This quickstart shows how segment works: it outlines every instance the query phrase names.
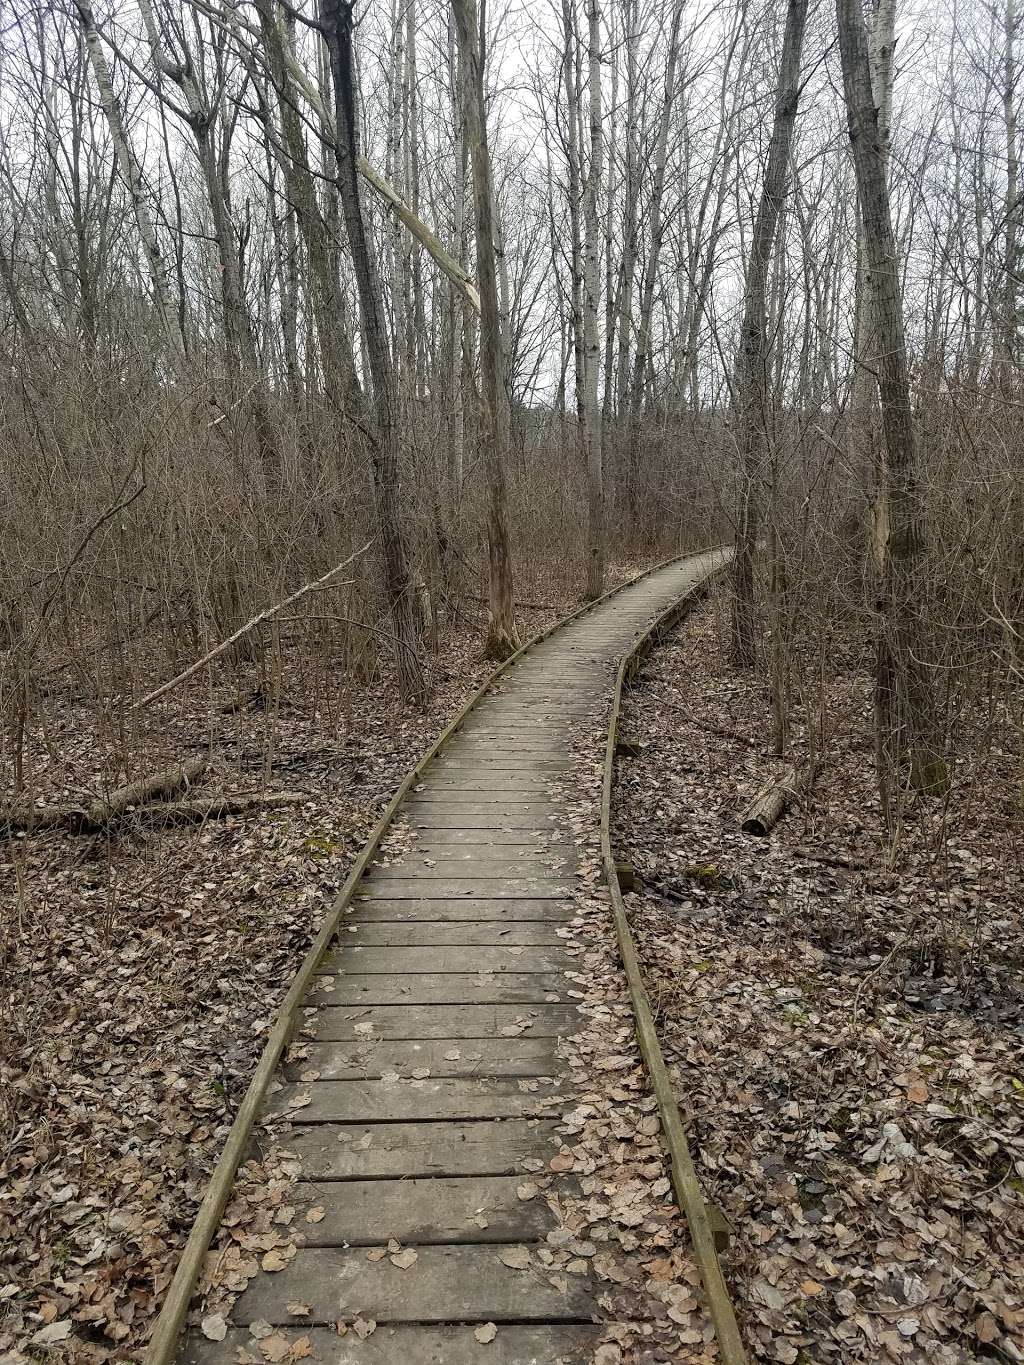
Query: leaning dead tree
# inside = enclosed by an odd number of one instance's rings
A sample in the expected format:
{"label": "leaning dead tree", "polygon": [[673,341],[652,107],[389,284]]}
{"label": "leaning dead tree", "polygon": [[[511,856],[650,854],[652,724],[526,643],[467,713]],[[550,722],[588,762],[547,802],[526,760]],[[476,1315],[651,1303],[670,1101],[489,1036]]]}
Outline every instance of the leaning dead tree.
{"label": "leaning dead tree", "polygon": [[460,56],[463,113],[473,173],[477,259],[481,313],[480,342],[481,393],[480,444],[488,487],[487,535],[489,578],[489,616],[485,645],[488,656],[503,660],[519,646],[514,617],[513,587],[505,488],[505,463],[508,445],[509,421],[504,354],[495,257],[492,180],[487,136],[483,79],[483,59],[474,0],[453,0]]}
{"label": "leaning dead tree", "polygon": [[415,605],[400,498],[399,433],[392,357],[385,321],[381,281],[361,200],[358,167],[358,123],[353,44],[353,0],[326,0],[321,17],[330,57],[334,88],[338,185],[359,300],[359,309],[372,386],[371,404],[374,421],[371,464],[386,589],[397,645],[397,663],[400,691],[405,698],[421,704],[426,694],[426,682],[418,649]]}
{"label": "leaning dead tree", "polygon": [[789,0],[781,55],[773,130],[746,275],[744,309],[733,379],[733,399],[740,464],[740,497],[734,565],[733,653],[736,663],[749,668],[755,661],[757,637],[754,572],[754,560],[760,525],[761,490],[768,454],[769,358],[771,343],[768,333],[767,285],[786,185],[799,97],[801,58],[808,0]]}
{"label": "leaning dead tree", "polygon": [[912,406],[899,270],[886,173],[886,157],[872,85],[868,45],[860,0],[837,0],[839,43],[850,140],[854,160],[878,354],[878,377],[885,456],[885,497],[889,511],[889,532],[883,551],[877,629],[875,690],[880,780],[883,803],[887,805],[888,775],[904,755],[908,758],[912,785],[919,790],[942,790],[947,782],[946,766],[936,735],[929,671],[925,666],[921,622],[927,587],[922,570],[925,530],[919,475],[919,453]]}

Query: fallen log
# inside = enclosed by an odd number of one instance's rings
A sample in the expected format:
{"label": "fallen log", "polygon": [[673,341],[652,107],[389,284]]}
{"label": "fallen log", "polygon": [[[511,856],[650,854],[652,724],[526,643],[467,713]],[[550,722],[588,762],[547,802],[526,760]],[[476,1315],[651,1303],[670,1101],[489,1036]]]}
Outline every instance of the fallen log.
{"label": "fallen log", "polygon": [[126,812],[131,807],[144,805],[173,794],[192,783],[196,778],[203,774],[209,765],[209,756],[204,754],[170,766],[150,776],[116,789],[107,796],[91,803],[87,812],[92,828],[100,829]]}
{"label": "fallen log", "polygon": [[274,809],[303,802],[309,799],[309,792],[292,790],[273,793],[236,793],[150,805],[135,812],[133,818],[136,823],[151,826],[170,824],[198,823],[247,813],[255,809]]}
{"label": "fallen log", "polygon": [[760,836],[768,835],[791,801],[806,786],[806,775],[800,777],[794,765],[786,768],[780,776],[767,782],[739,815],[739,824],[743,832]]}
{"label": "fallen log", "polygon": [[27,804],[14,807],[0,813],[0,831],[20,831],[29,832],[67,826],[74,828],[85,828],[88,821],[88,811],[82,806],[44,806]]}
{"label": "fallen log", "polygon": [[0,816],[0,825],[9,830],[31,832],[38,829],[65,827],[80,832],[95,832],[104,828],[132,807],[143,806],[176,793],[199,777],[209,767],[209,755],[201,755],[163,769],[156,773],[116,789],[104,798],[99,798],[84,806],[77,804],[62,807],[26,805],[12,807]]}

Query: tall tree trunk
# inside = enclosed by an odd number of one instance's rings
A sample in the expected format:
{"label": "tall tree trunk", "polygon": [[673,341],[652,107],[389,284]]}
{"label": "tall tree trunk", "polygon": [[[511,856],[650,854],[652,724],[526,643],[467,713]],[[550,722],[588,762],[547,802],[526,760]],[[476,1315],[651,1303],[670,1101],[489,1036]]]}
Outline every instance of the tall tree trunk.
{"label": "tall tree trunk", "polygon": [[508,449],[509,417],[494,243],[492,182],[486,126],[481,35],[478,30],[475,0],[453,0],[459,43],[466,136],[471,155],[474,192],[477,264],[480,299],[480,349],[481,391],[480,443],[488,485],[487,531],[489,579],[489,617],[484,647],[488,655],[502,660],[519,647],[514,615],[514,602],[505,487],[505,463]]}
{"label": "tall tree trunk", "polygon": [[1006,144],[1006,180],[1004,204],[1004,280],[1002,316],[996,330],[997,384],[1003,393],[1009,395],[1012,391],[1016,367],[1018,312],[1018,274],[1020,267],[1020,227],[1021,213],[1019,156],[1016,95],[1017,78],[1016,41],[1019,19],[1015,0],[1005,0],[1002,103]]}
{"label": "tall tree trunk", "polygon": [[427,692],[417,644],[415,604],[400,499],[400,467],[394,374],[384,317],[381,284],[367,224],[363,216],[358,171],[358,123],[354,68],[353,35],[354,0],[325,0],[322,14],[334,85],[338,185],[358,294],[364,342],[372,384],[372,408],[374,419],[372,474],[387,594],[397,648],[397,667],[401,693],[406,699],[421,705]]}
{"label": "tall tree trunk", "polygon": [[584,343],[585,373],[584,396],[584,439],[587,469],[588,536],[585,596],[590,600],[599,597],[603,590],[606,558],[605,509],[601,408],[599,401],[600,342],[599,337],[600,247],[599,205],[603,167],[603,132],[599,0],[588,0],[589,117],[590,157],[584,200],[585,236],[584,271]]}
{"label": "tall tree trunk", "polygon": [[757,627],[755,602],[754,561],[760,527],[761,497],[767,457],[768,362],[770,347],[767,325],[766,288],[786,186],[799,94],[801,56],[808,0],[788,0],[773,129],[746,277],[743,319],[734,373],[734,401],[740,462],[740,501],[734,562],[733,657],[739,666],[752,667],[756,657]]}
{"label": "tall tree trunk", "polygon": [[837,0],[839,43],[849,130],[857,181],[878,348],[878,371],[890,529],[882,569],[876,668],[876,713],[880,726],[881,776],[884,801],[888,771],[904,753],[910,757],[911,782],[918,790],[943,790],[947,783],[947,771],[936,738],[928,672],[923,663],[923,646],[919,621],[925,590],[921,568],[925,531],[918,477],[918,452],[912,412],[900,282],[885,165],[885,150],[872,85],[868,43],[859,0]]}
{"label": "tall tree trunk", "polygon": [[637,478],[638,472],[640,418],[648,366],[655,288],[664,233],[662,206],[665,186],[669,130],[676,91],[676,74],[679,52],[679,31],[685,0],[674,0],[671,21],[663,101],[656,142],[650,211],[650,245],[643,271],[643,285],[628,407],[628,460],[631,478]]}
{"label": "tall tree trunk", "polygon": [[171,297],[165,264],[158,240],[155,220],[149,208],[142,168],[126,131],[121,108],[114,92],[109,68],[96,26],[91,4],[81,0],[75,0],[76,7],[96,85],[100,104],[113,142],[118,171],[129,192],[149,273],[154,305],[168,348],[169,370],[179,378],[185,369],[185,346]]}
{"label": "tall tree trunk", "polygon": [[307,292],[319,339],[328,401],[359,414],[362,396],[353,354],[352,339],[342,300],[334,249],[334,225],[325,217],[317,197],[313,167],[310,162],[296,92],[287,57],[292,35],[282,29],[275,0],[255,0],[262,43],[278,100],[280,131],[268,129],[283,174],[288,200],[294,206],[308,264]]}
{"label": "tall tree trunk", "polygon": [[580,440],[585,426],[585,376],[586,364],[583,319],[583,252],[581,219],[580,114],[579,46],[576,25],[575,0],[562,0],[564,77],[566,88],[566,143],[568,207],[570,227],[571,297],[571,321],[575,379],[574,394]]}
{"label": "tall tree trunk", "polygon": [[[851,467],[871,490],[870,527],[871,562],[876,572],[881,573],[889,531],[883,444],[878,407],[877,338],[871,289],[871,275],[863,234],[863,227],[859,227],[855,316],[854,372],[849,405],[848,444]],[[870,23],[867,34],[869,68],[876,110],[884,174],[888,176],[889,146],[892,111],[896,0],[870,0],[865,13]]]}

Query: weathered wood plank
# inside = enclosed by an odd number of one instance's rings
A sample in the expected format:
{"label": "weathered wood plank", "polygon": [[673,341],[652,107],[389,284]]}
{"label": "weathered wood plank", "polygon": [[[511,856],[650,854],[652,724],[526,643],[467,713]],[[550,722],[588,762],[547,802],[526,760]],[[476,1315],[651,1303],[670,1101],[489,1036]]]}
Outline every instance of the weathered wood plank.
{"label": "weathered wood plank", "polygon": [[310,1305],[312,1323],[332,1323],[340,1316],[357,1314],[378,1321],[428,1323],[590,1319],[594,1307],[590,1286],[582,1276],[564,1277],[564,1292],[539,1271],[510,1269],[500,1260],[497,1247],[476,1245],[420,1247],[414,1275],[392,1265],[388,1257],[372,1263],[363,1249],[310,1248],[300,1251],[282,1271],[254,1279],[235,1305],[234,1320],[243,1325],[259,1319],[275,1322],[288,1321],[287,1303],[299,1300]]}
{"label": "weathered wood plank", "polygon": [[[570,860],[578,858],[579,846],[566,840],[540,835],[532,839],[515,836],[515,832],[504,832],[504,841],[492,839],[484,832],[478,831],[476,838],[449,838],[444,831],[424,831],[416,839],[406,857],[455,860],[476,859],[512,859],[550,856]],[[467,835],[472,832],[462,831],[455,834]]]}
{"label": "weathered wood plank", "polygon": [[572,1003],[568,993],[571,983],[561,974],[514,974],[464,973],[439,977],[435,974],[411,974],[400,976],[366,975],[338,975],[332,990],[325,991],[319,987],[306,998],[309,1004],[351,1005],[360,1004],[382,1005],[519,1003],[523,1004]]}
{"label": "weathered wood plank", "polygon": [[438,789],[431,792],[420,792],[406,798],[406,805],[411,815],[417,815],[422,811],[436,811],[440,814],[454,815],[461,810],[468,815],[531,815],[544,821],[549,815],[565,815],[557,801],[542,800],[537,797],[523,796],[521,800],[515,793],[507,797],[473,796],[469,793],[447,792]]}
{"label": "weathered wood plank", "polygon": [[[589,1325],[563,1325],[523,1326],[504,1323],[486,1349],[478,1343],[472,1326],[428,1326],[379,1324],[373,1334],[363,1341],[352,1329],[341,1338],[333,1327],[303,1327],[303,1320],[290,1317],[284,1334],[289,1343],[307,1335],[313,1348],[310,1360],[318,1365],[394,1365],[400,1361],[412,1365],[511,1365],[582,1365],[592,1361],[602,1334],[599,1328]],[[185,1365],[237,1365],[241,1349],[258,1361],[262,1359],[258,1344],[244,1328],[232,1328],[222,1343],[207,1341],[196,1332],[190,1336],[182,1359]]]}
{"label": "weathered wood plank", "polygon": [[437,805],[416,811],[407,804],[404,809],[408,823],[413,830],[506,830],[510,833],[517,833],[521,830],[529,830],[533,833],[547,833],[558,828],[565,818],[565,811],[548,811],[537,814],[494,811],[487,812],[477,808],[466,811],[449,811]]}
{"label": "weathered wood plank", "polygon": [[391,1038],[451,1039],[501,1037],[505,1029],[522,1029],[522,1036],[541,1037],[571,1036],[580,1029],[580,1015],[574,1005],[450,1004],[446,1005],[328,1006],[321,1009],[315,1021],[315,1037],[322,1041],[345,1040],[364,1036],[355,1031],[357,1024],[373,1021],[375,1036]]}
{"label": "weathered wood plank", "polygon": [[[288,1197],[299,1213],[292,1226],[301,1229],[306,1247],[336,1247],[347,1245],[380,1246],[382,1227],[403,1244],[503,1243],[540,1240],[556,1222],[543,1196],[521,1201],[516,1192],[524,1180],[519,1176],[413,1180],[388,1180],[300,1185]],[[310,1207],[324,1210],[324,1219],[310,1224],[304,1217]]]}
{"label": "weathered wood plank", "polygon": [[572,970],[576,961],[562,948],[517,946],[436,947],[363,946],[350,940],[343,944],[340,954],[332,954],[325,958],[319,969],[323,973],[343,972],[364,975],[372,974],[493,972],[544,973]]}
{"label": "weathered wood plank", "polygon": [[[295,1099],[310,1096],[310,1103],[292,1113],[292,1117],[305,1123],[459,1122],[493,1119],[550,1117],[563,1092],[556,1083],[533,1077],[441,1077],[421,1081],[343,1080],[286,1085],[270,1099],[269,1113],[286,1113]],[[530,1088],[519,1085],[525,1079]]]}
{"label": "weathered wood plank", "polygon": [[517,878],[553,874],[563,875],[570,869],[568,857],[556,855],[540,847],[532,856],[514,859],[503,859],[466,853],[462,858],[437,857],[425,854],[418,856],[410,854],[386,863],[374,864],[369,874],[374,880],[388,876],[415,876],[433,880],[473,878],[483,880]]}
{"label": "weathered wood plank", "polygon": [[302,1176],[308,1180],[333,1180],[476,1175],[518,1175],[524,1158],[534,1155],[549,1158],[556,1146],[558,1125],[554,1120],[504,1120],[445,1124],[427,1123],[404,1123],[297,1126],[290,1135],[288,1145],[302,1160]]}
{"label": "weathered wood plank", "polygon": [[404,877],[397,875],[373,875],[362,879],[357,898],[408,899],[452,899],[462,897],[480,897],[482,893],[490,897],[506,899],[565,899],[575,888],[575,878],[554,875],[525,877],[505,880],[497,879]]}
{"label": "weathered wood plank", "polygon": [[[413,1071],[426,1069],[432,1078],[470,1076],[553,1076],[559,1068],[553,1039],[525,1037],[463,1040],[375,1039],[371,1035],[357,1040],[320,1042],[310,1045],[307,1058],[289,1070],[297,1073],[308,1068],[319,1071],[321,1081],[366,1079],[397,1074],[409,1085]],[[302,1123],[309,1117],[304,1110],[295,1115]],[[314,1094],[320,1080],[304,1088]]]}
{"label": "weathered wood plank", "polygon": [[[558,925],[528,921],[472,921],[442,922],[421,920],[412,922],[392,923],[372,922],[351,924],[348,929],[353,941],[364,945],[397,946],[470,946],[497,945],[532,946],[557,946],[565,942],[558,932]],[[341,946],[343,951],[347,942],[343,940]]]}
{"label": "weathered wood plank", "polygon": [[359,899],[352,909],[356,922],[416,920],[454,921],[463,920],[542,920],[552,922],[565,922],[573,917],[574,909],[571,900],[540,900],[518,899],[514,901],[484,895],[454,900],[419,899],[415,900],[389,900],[385,897]]}

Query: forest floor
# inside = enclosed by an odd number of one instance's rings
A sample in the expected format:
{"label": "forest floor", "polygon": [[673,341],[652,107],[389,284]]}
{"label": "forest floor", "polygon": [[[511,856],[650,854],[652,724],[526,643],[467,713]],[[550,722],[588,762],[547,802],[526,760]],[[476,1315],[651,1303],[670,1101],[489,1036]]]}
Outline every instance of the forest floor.
{"label": "forest floor", "polygon": [[[769,756],[770,712],[764,678],[735,673],[725,656],[726,616],[721,596],[702,606],[649,661],[625,708],[623,734],[642,743],[639,757],[622,761],[616,803],[616,851],[634,863],[643,888],[626,898],[668,1057],[705,1186],[733,1226],[726,1268],[755,1358],[787,1363],[1024,1361],[1024,940],[1019,757],[991,745],[983,750],[967,726],[950,799],[909,805],[895,854],[884,842],[874,772],[869,681],[863,667],[837,664],[825,684],[831,736],[815,786],[765,839],[740,833],[736,813],[783,764]],[[799,755],[803,737],[797,715],[792,748]]]}
{"label": "forest floor", "polygon": [[[429,662],[431,701],[423,713],[401,706],[389,676],[356,687],[339,669],[311,690],[300,661],[286,653],[277,706],[267,710],[256,676],[227,670],[174,692],[150,713],[150,730],[136,748],[156,768],[213,748],[214,764],[192,793],[301,790],[303,802],[193,826],[160,827],[126,821],[102,835],[77,835],[59,829],[3,838],[0,857],[0,1359],[7,1365],[43,1357],[51,1361],[138,1360],[214,1164],[285,991],[360,847],[405,773],[494,666],[480,657],[480,633],[466,621],[445,634]],[[36,796],[49,802],[81,801],[99,793],[118,735],[103,743],[71,669],[51,674],[46,733],[36,734],[32,762]],[[550,582],[524,585],[522,596],[546,605],[518,613],[522,632],[533,634],[573,607]],[[612,584],[638,572],[624,567],[610,571]]]}

